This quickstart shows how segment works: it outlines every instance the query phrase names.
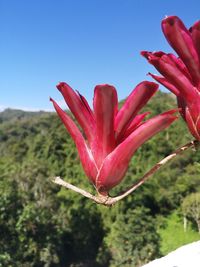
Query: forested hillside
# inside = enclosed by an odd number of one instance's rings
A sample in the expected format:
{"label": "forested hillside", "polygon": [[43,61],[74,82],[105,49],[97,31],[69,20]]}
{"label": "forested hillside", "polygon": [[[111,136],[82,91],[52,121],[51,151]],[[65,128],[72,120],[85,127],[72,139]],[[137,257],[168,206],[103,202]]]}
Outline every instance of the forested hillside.
{"label": "forested hillside", "polygon": [[[0,255],[0,266],[5,267],[96,267],[138,267],[147,262],[186,242],[195,240],[199,237],[195,223],[190,224],[187,233],[183,232],[181,205],[183,199],[189,194],[200,190],[200,151],[189,150],[164,167],[147,182],[128,197],[111,208],[100,206],[77,194],[53,184],[51,180],[54,176],[58,176],[93,193],[94,190],[83,173],[75,147],[69,135],[55,113],[28,113],[21,111],[7,110],[0,113]],[[125,181],[113,190],[113,195],[131,185],[157,162],[177,148],[193,139],[181,118],[166,130],[156,136],[139,149],[132,159]],[[152,112],[150,116],[163,112],[176,106],[175,100],[172,95],[159,92],[154,96],[145,109]],[[176,228],[182,238],[178,241],[176,237]]]}

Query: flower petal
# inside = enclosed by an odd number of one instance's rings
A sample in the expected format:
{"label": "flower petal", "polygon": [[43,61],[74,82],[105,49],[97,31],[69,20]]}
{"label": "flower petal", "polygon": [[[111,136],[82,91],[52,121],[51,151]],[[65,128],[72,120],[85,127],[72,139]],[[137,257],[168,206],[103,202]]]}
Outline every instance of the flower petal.
{"label": "flower petal", "polygon": [[170,91],[176,95],[179,95],[180,93],[178,89],[166,79],[164,77],[158,76],[154,74],[150,73],[148,73],[151,77],[161,84],[165,87],[169,89]]}
{"label": "flower petal", "polygon": [[192,39],[190,33],[186,28],[182,21],[176,16],[169,16],[162,21],[162,29],[165,36],[169,43],[177,53],[187,67],[190,74],[194,81],[196,85],[198,85],[200,80],[200,64],[198,55]]}
{"label": "flower petal", "polygon": [[114,118],[117,111],[117,107],[118,103],[116,89],[112,86],[106,84],[104,85],[99,85],[95,87],[94,96],[94,103],[93,101],[94,109],[94,113],[96,124],[96,129],[95,140],[92,149],[94,155],[96,163],[97,161],[97,166],[100,167],[104,158],[115,148],[114,125]]}
{"label": "flower petal", "polygon": [[150,112],[146,112],[141,114],[136,115],[132,121],[131,122],[129,126],[125,131],[121,139],[122,140],[117,140],[117,144],[118,144],[125,140],[136,128],[140,126],[143,122],[142,122],[145,117],[150,114]]}
{"label": "flower petal", "polygon": [[198,140],[200,141],[200,113],[196,121],[196,123],[195,123],[198,134],[199,138]]}
{"label": "flower petal", "polygon": [[153,53],[145,51],[142,51],[141,54],[147,59],[150,64],[154,65],[155,68],[172,84],[179,90],[181,94],[187,101],[191,101],[197,96],[198,92],[196,88],[192,85],[190,81],[176,65],[172,59],[168,55],[163,53],[161,56],[159,51],[157,54],[157,52]]}
{"label": "flower petal", "polygon": [[198,54],[199,56],[199,61],[200,59],[200,20],[196,22],[189,30],[190,32],[194,43]]}
{"label": "flower petal", "polygon": [[185,65],[181,59],[181,58],[176,57],[174,54],[169,53],[167,54],[170,59],[171,57],[171,59],[180,71],[189,79],[192,84],[193,82],[192,78]]}
{"label": "flower petal", "polygon": [[158,85],[156,83],[147,81],[142,81],[144,82],[139,83],[129,96],[127,98],[124,104],[117,114],[115,120],[115,134],[116,138],[120,138],[125,130],[129,125],[134,117],[139,111],[149,100],[155,93],[158,89]]}
{"label": "flower petal", "polygon": [[131,134],[119,145],[118,145],[114,151],[107,156],[104,162],[102,167],[99,172],[96,181],[96,186],[99,192],[103,192],[104,193],[109,191],[113,187],[120,183],[124,176],[129,164],[129,162],[134,153],[142,144],[153,136],[157,133],[161,131],[170,125],[177,117],[172,114],[178,110],[172,110],[167,112],[166,112],[155,117],[147,121],[140,126]]}
{"label": "flower petal", "polygon": [[57,104],[54,100],[50,98],[50,101],[52,101],[55,109],[58,115],[62,121],[66,128],[70,134],[77,148],[80,158],[83,168],[86,174],[90,180],[94,183],[95,183],[95,179],[97,175],[97,169],[92,154],[85,141],[80,131],[76,125],[71,119]]}
{"label": "flower petal", "polygon": [[67,84],[63,82],[62,82],[57,85],[58,90],[62,93],[62,94],[67,104],[85,133],[87,138],[89,142],[90,143],[93,138],[94,134],[94,127],[95,125],[93,113],[88,104],[85,98],[79,94],[78,94]]}
{"label": "flower petal", "polygon": [[179,111],[184,120],[186,120],[185,114],[185,110],[187,105],[185,101],[181,96],[177,96],[177,104],[180,109],[180,111]]}
{"label": "flower petal", "polygon": [[200,141],[200,135],[198,131],[194,121],[188,108],[187,106],[185,110],[185,115],[188,127],[191,133],[196,139]]}

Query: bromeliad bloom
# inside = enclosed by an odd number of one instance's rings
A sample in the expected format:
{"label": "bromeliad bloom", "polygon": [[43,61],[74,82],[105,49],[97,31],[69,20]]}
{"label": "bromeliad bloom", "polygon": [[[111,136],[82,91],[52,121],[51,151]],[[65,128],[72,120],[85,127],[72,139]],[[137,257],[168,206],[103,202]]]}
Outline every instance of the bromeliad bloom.
{"label": "bromeliad bloom", "polygon": [[149,73],[152,77],[166,87],[177,96],[178,105],[181,109],[180,113],[186,122],[190,131],[195,138],[200,142],[200,21],[198,21],[188,30],[180,19],[176,16],[171,16],[166,18],[162,22],[162,30],[167,40],[174,50],[175,50],[179,57],[172,54],[168,54],[161,52],[153,52],[142,51],[141,54],[164,76],[162,77]]}
{"label": "bromeliad bloom", "polygon": [[118,112],[118,102],[116,89],[110,85],[97,85],[94,90],[93,111],[89,106],[85,98],[65,83],[60,83],[57,87],[62,94],[67,104],[83,131],[84,136],[68,114],[60,108],[55,101],[51,99],[58,114],[74,141],[76,145],[84,171],[90,180],[94,185],[99,194],[103,195],[107,195],[110,189],[120,183],[124,176],[129,164],[129,162],[135,151],[146,141],[154,135],[169,126],[177,117],[173,115],[175,110],[168,111],[144,122],[143,120],[149,112],[138,114],[139,110],[145,105],[158,89],[158,85],[152,82],[144,81],[136,86],[135,90],[129,95],[121,109]]}

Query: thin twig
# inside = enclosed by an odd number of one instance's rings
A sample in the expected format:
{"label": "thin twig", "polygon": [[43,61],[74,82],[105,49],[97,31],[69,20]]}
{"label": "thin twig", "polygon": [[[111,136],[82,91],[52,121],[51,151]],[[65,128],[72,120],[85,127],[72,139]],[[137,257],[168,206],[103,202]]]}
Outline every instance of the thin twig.
{"label": "thin twig", "polygon": [[90,199],[100,204],[102,204],[109,198],[108,196],[104,196],[100,195],[99,196],[95,196],[88,192],[80,188],[69,183],[65,181],[59,177],[55,177],[52,181],[57,184],[63,186],[68,189],[72,190]]}
{"label": "thin twig", "polygon": [[130,187],[125,191],[121,193],[119,194],[121,195],[112,198],[114,202],[116,202],[124,198],[130,194],[134,191],[140,186],[152,175],[157,171],[164,165],[175,157],[183,152],[188,149],[193,147],[195,148],[198,143],[199,142],[195,140],[188,143],[174,151],[174,152],[166,157],[160,161],[147,172],[138,182]]}
{"label": "thin twig", "polygon": [[147,172],[138,182],[130,187],[126,190],[119,194],[118,196],[114,197],[99,195],[95,196],[90,193],[71,184],[66,182],[59,177],[57,177],[52,181],[55,183],[65,187],[74,191],[94,201],[99,204],[102,204],[107,206],[111,206],[113,205],[120,200],[124,198],[130,194],[134,191],[140,186],[151,176],[157,171],[164,165],[171,160],[186,150],[190,148],[196,148],[198,144],[199,146],[199,141],[195,140],[184,145],[176,150],[171,154],[166,157],[160,161]]}

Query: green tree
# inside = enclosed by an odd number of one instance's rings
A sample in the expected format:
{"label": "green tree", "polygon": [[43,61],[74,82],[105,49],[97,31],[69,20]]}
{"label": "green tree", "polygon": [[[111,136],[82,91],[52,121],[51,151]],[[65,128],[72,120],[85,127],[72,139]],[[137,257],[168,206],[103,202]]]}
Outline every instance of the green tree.
{"label": "green tree", "polygon": [[[153,258],[159,256],[159,237],[157,233],[157,223],[162,224],[162,219],[178,209],[183,198],[188,194],[199,191],[199,178],[200,170],[199,165],[200,151],[188,151],[163,168],[134,193],[110,209],[97,205],[73,192],[59,187],[51,182],[52,177],[60,176],[70,182],[93,193],[94,189],[90,184],[82,169],[75,146],[65,128],[54,113],[30,113],[19,111],[8,110],[0,113],[0,256],[0,266],[17,267],[35,267],[46,266],[55,267],[82,266],[86,267],[93,266],[103,267],[116,266],[136,266]],[[129,169],[123,182],[112,191],[113,195],[135,183],[143,174],[162,158],[192,138],[186,128],[184,122],[180,119],[165,131],[159,134],[150,140],[136,152],[130,164]],[[175,102],[171,95],[158,92],[147,105],[146,110],[151,111],[153,116],[163,111],[175,107]]]}
{"label": "green tree", "polygon": [[184,198],[182,205],[182,208],[184,216],[188,217],[194,220],[198,228],[199,233],[200,235],[200,193],[193,193]]}
{"label": "green tree", "polygon": [[138,267],[146,263],[155,257],[159,255],[159,237],[156,231],[156,225],[155,220],[150,214],[150,210],[146,208],[142,207],[138,207],[134,209],[130,209],[126,210],[125,214],[121,214],[117,215],[115,220],[112,226],[111,231],[105,239],[108,248],[111,255],[110,267],[115,267],[120,266],[129,267],[133,266]]}

